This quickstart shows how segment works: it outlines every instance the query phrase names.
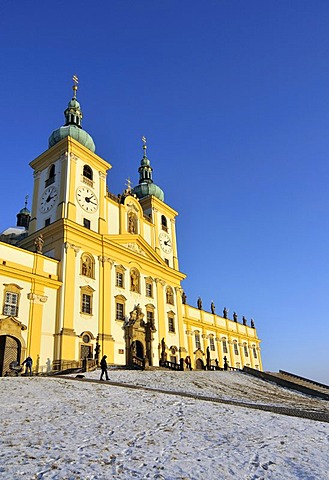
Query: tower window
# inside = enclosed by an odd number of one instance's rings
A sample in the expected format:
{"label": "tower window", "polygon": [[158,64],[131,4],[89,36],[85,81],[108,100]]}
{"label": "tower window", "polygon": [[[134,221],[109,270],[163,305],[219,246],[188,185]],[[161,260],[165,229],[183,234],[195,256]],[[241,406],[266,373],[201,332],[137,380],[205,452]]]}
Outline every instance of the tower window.
{"label": "tower window", "polygon": [[239,355],[238,348],[238,346],[236,342],[234,342],[233,345],[234,349],[234,353],[235,355]]}
{"label": "tower window", "polygon": [[47,187],[55,182],[55,166],[54,164],[50,166],[48,178],[45,182],[45,187]]}
{"label": "tower window", "polygon": [[256,348],[254,345],[252,349],[253,349],[253,355],[256,360],[257,358],[257,353]]}
{"label": "tower window", "polygon": [[88,229],[90,229],[91,225],[91,224],[90,220],[89,220],[85,218],[83,220],[83,226]]}
{"label": "tower window", "polygon": [[245,343],[244,345],[244,353],[245,357],[248,357],[249,356],[248,349],[247,345]]}
{"label": "tower window", "polygon": [[50,224],[50,218],[47,218],[45,221],[45,227],[49,226]]}
{"label": "tower window", "polygon": [[163,231],[164,229],[164,231],[168,232],[167,221],[166,217],[163,214],[161,217],[161,226]]}
{"label": "tower window", "polygon": [[197,331],[195,334],[195,345],[197,349],[200,349],[201,347],[200,339],[200,335]]}
{"label": "tower window", "polygon": [[228,353],[227,344],[226,340],[224,339],[222,339],[222,341],[223,353],[226,354]]}
{"label": "tower window", "polygon": [[91,180],[93,180],[93,172],[90,166],[86,165],[84,165],[83,170],[83,176],[88,179]]}
{"label": "tower window", "polygon": [[209,339],[210,350],[213,351],[215,351],[215,348],[214,337],[211,336]]}

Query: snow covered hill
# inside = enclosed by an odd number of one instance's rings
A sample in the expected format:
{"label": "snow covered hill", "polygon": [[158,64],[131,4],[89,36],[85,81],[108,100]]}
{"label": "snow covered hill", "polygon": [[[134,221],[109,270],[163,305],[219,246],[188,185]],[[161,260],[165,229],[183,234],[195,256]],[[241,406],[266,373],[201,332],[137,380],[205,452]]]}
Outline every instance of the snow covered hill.
{"label": "snow covered hill", "polygon": [[[218,400],[293,408],[302,411],[329,413],[329,402],[290,391],[237,372],[186,372],[109,370],[110,382],[77,381],[72,379],[38,377],[0,378],[0,413],[1,417],[0,456],[0,479],[82,479],[155,479],[178,480],[231,479],[245,480],[268,479],[328,479],[327,467],[329,458],[329,423],[294,417],[290,417],[234,405],[185,397],[179,393],[189,393],[195,396],[213,397]],[[141,387],[135,389],[111,385],[112,381]],[[145,387],[178,393],[176,395],[149,391]],[[85,375],[90,379],[99,379],[98,371]]]}

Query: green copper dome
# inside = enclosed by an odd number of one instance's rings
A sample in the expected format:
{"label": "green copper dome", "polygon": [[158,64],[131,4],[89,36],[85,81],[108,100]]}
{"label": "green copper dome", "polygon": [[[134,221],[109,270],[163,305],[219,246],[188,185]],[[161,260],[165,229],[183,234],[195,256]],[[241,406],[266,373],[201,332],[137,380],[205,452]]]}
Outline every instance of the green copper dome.
{"label": "green copper dome", "polygon": [[[66,121],[65,125],[53,131],[49,138],[48,144],[50,148],[63,139],[69,136],[73,138],[80,143],[93,152],[95,152],[95,145],[93,140],[91,136],[84,130],[83,130],[81,125],[83,116],[80,105],[76,98],[77,85],[75,84],[73,87],[73,98],[69,101],[68,106],[64,113]],[[77,77],[75,77],[74,81],[77,82]]]}
{"label": "green copper dome", "polygon": [[93,140],[91,136],[84,130],[75,125],[67,125],[59,128],[53,131],[49,138],[49,148],[57,143],[64,138],[69,136],[73,138],[93,152],[95,152],[95,145]]}
{"label": "green copper dome", "polygon": [[162,189],[153,182],[152,175],[153,169],[151,166],[150,161],[147,157],[146,152],[147,147],[146,144],[146,139],[144,136],[142,140],[144,143],[143,147],[144,153],[143,157],[141,161],[141,165],[138,170],[140,176],[139,183],[132,191],[139,199],[152,195],[159,199],[159,200],[164,201],[164,193]]}
{"label": "green copper dome", "polygon": [[164,193],[162,189],[160,187],[153,183],[140,183],[140,184],[135,187],[134,186],[133,192],[139,199],[143,198],[147,196],[153,195],[154,196],[162,201],[164,201]]}

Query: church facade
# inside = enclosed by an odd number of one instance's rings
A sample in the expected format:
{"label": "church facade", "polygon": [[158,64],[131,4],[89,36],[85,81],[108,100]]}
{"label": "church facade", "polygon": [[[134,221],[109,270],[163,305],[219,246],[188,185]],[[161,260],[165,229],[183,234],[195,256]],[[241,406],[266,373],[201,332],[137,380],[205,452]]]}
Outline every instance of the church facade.
{"label": "church facade", "polygon": [[147,156],[146,138],[143,138],[143,155],[139,169],[139,184],[133,188],[129,183],[122,195],[113,195],[107,188],[107,174],[112,165],[96,154],[93,139],[81,126],[82,110],[76,97],[77,85],[73,86],[73,96],[65,112],[65,125],[54,131],[49,138],[49,148],[30,163],[34,174],[34,187],[31,213],[25,208],[19,214],[21,233],[14,242],[12,232],[4,232],[0,246],[0,352],[0,375],[5,375],[11,361],[21,362],[28,355],[32,357],[35,371],[57,370],[81,364],[83,359],[91,359],[106,354],[108,363],[116,365],[148,365],[152,366],[181,364],[195,369],[223,367],[225,357],[229,366],[241,368],[245,365],[261,370],[262,366],[258,335],[253,323],[249,326],[245,318],[240,323],[236,316],[230,320],[225,309],[222,315],[203,310],[200,299],[197,307],[189,306],[181,284],[185,276],[179,269],[176,236],[176,211],[165,203],[163,190],[153,182],[151,163]]}

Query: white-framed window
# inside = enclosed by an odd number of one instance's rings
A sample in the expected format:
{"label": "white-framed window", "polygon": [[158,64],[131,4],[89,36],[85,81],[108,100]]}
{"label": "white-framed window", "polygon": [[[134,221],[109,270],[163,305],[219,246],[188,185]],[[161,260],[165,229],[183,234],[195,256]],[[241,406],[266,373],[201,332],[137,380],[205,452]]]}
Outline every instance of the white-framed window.
{"label": "white-framed window", "polygon": [[4,315],[13,316],[17,316],[18,312],[18,294],[16,293],[6,292],[3,313]]}
{"label": "white-framed window", "polygon": [[15,317],[18,316],[19,308],[20,296],[20,292],[22,288],[15,284],[4,284],[3,309],[3,315],[11,316]]}
{"label": "white-framed window", "polygon": [[200,336],[199,332],[195,332],[195,345],[197,349],[200,349],[201,347]]}
{"label": "white-framed window", "polygon": [[115,296],[115,319],[119,321],[123,321],[125,318],[126,298],[122,295],[119,295]]}
{"label": "white-framed window", "polygon": [[81,313],[84,314],[88,315],[92,315],[93,311],[93,297],[94,289],[93,289],[89,286],[82,286],[84,287],[80,287],[81,295]]}
{"label": "white-framed window", "polygon": [[153,295],[153,286],[151,282],[147,281],[146,282],[146,295],[147,297],[151,297],[152,299]]}
{"label": "white-framed window", "polygon": [[119,271],[117,271],[116,274],[116,286],[119,287],[123,288],[124,285],[123,280],[123,273]]}
{"label": "white-framed window", "polygon": [[92,312],[92,299],[91,295],[83,293],[82,296],[82,313],[91,314]]}
{"label": "white-framed window", "polygon": [[116,305],[116,320],[124,320],[124,304],[117,302]]}
{"label": "white-framed window", "polygon": [[168,317],[168,328],[169,332],[174,333],[175,333],[175,320],[173,315],[171,314],[169,314]]}

